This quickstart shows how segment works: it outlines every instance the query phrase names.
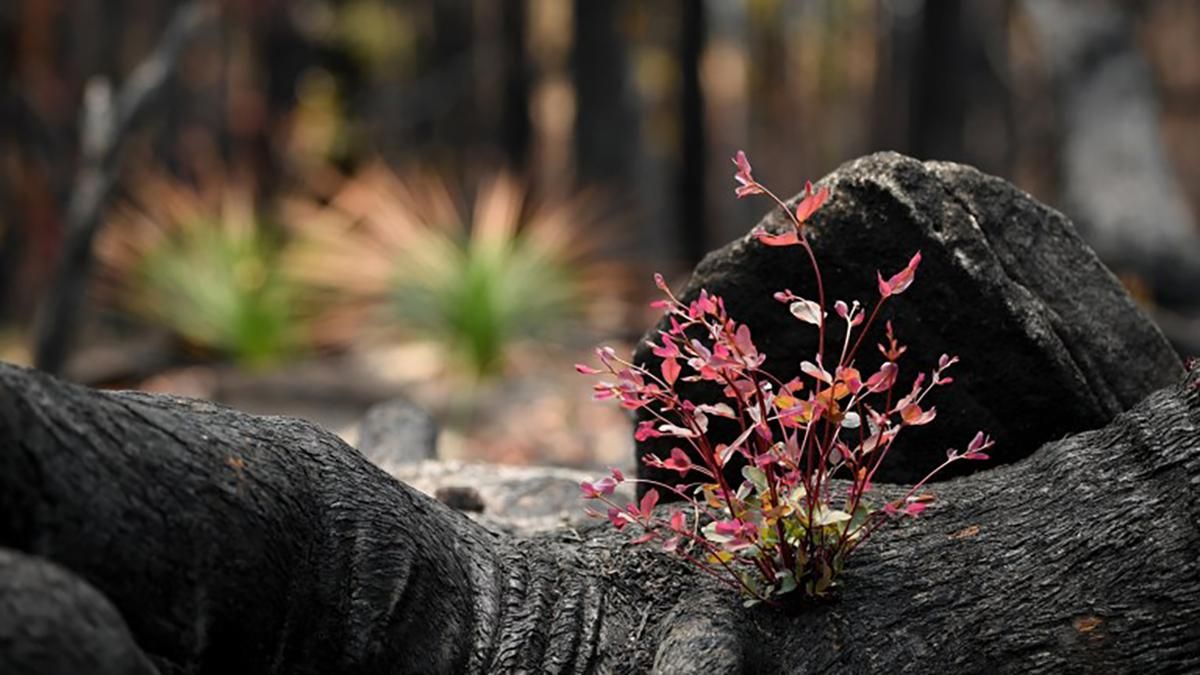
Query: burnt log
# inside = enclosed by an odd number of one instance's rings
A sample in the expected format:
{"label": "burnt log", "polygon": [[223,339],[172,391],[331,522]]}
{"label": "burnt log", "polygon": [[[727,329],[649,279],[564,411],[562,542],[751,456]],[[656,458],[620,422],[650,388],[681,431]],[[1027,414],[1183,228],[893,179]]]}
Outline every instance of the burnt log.
{"label": "burnt log", "polygon": [[742,607],[737,595],[662,553],[628,545],[628,535],[605,528],[566,529],[535,536],[501,536],[391,478],[339,439],[306,422],[280,417],[256,417],[199,401],[145,394],[90,391],[37,372],[0,364],[0,545],[55,562],[102,592],[121,614],[142,651],[163,672],[233,673],[648,672],[1196,672],[1200,662],[1200,372],[1154,394],[1104,427],[1048,444],[1020,461],[935,486],[938,499],[921,518],[883,531],[852,559],[836,596],[785,612],[770,606]]}
{"label": "burnt log", "polygon": [[[953,386],[938,391],[932,401],[939,410],[938,422],[902,433],[877,477],[886,482],[916,482],[942,461],[948,448],[963,446],[977,430],[984,429],[998,442],[991,453],[996,463],[1011,462],[1064,435],[1102,426],[1156,389],[1177,380],[1182,371],[1177,354],[1062,215],[1004,181],[961,164],[922,162],[894,153],[879,153],[847,163],[819,183],[831,189],[831,198],[805,227],[822,269],[828,302],[858,300],[869,308],[878,297],[876,270],[887,276],[901,269],[918,249],[924,255],[914,285],[889,301],[857,364],[862,373],[875,372],[881,360],[871,343],[882,341],[882,321],[891,320],[908,351],[900,363],[902,389],[919,370],[929,370],[943,353],[960,355]],[[784,288],[816,301],[816,284],[806,259],[797,248],[767,247],[747,235],[706,256],[678,296],[688,303],[704,289],[723,297],[732,319],[748,325],[768,370],[783,382],[800,375],[800,362],[817,354],[817,330],[795,319],[773,295]],[[681,382],[676,390],[695,403],[723,401],[720,389],[704,382]],[[656,371],[660,362],[646,343],[670,326],[664,319],[645,336],[633,359]],[[637,442],[637,455],[668,456],[675,439],[662,437]],[[713,420],[710,434],[717,442],[731,442],[740,430],[729,420]],[[640,476],[674,484],[678,474],[638,464]],[[791,227],[777,208],[760,222],[772,232]],[[985,463],[959,462],[941,477],[983,468]],[[642,409],[638,421],[652,418]]]}
{"label": "burnt log", "polygon": [[138,647],[119,613],[101,593],[68,571],[48,561],[0,548],[0,672],[9,675],[75,675],[81,673],[100,673],[104,675],[153,675],[158,673]]}

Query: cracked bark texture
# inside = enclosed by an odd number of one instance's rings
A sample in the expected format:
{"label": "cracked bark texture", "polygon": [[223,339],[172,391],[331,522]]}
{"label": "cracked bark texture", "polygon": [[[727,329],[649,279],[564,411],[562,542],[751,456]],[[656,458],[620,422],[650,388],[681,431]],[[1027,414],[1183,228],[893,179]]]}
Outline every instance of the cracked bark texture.
{"label": "cracked bark texture", "polygon": [[[820,672],[1193,672],[1200,667],[1200,407],[1200,373],[1161,391],[1101,429],[1051,443],[1021,462],[938,485],[938,501],[919,519],[882,532],[852,560],[839,595],[789,615],[770,607],[741,608],[738,597],[652,549],[628,546],[628,535],[602,527],[559,531],[535,537],[501,537],[392,479],[333,436],[297,419],[252,416],[192,400],[142,394],[95,392],[28,370],[0,364],[0,545],[54,562],[101,591],[121,614],[140,648],[163,673]],[[64,618],[63,631],[80,629]]]}
{"label": "cracked bark texture", "polygon": [[[882,481],[915,482],[944,459],[947,447],[961,448],[977,430],[984,429],[998,441],[990,464],[1011,462],[1064,435],[1101,426],[1155,390],[1178,379],[1182,371],[1178,358],[1157,328],[1139,310],[1065,217],[1002,180],[962,165],[943,162],[922,162],[894,153],[878,153],[848,163],[819,182],[831,189],[832,197],[806,227],[822,270],[828,299],[859,300],[869,308],[878,297],[876,270],[887,276],[901,269],[918,249],[924,255],[913,287],[889,301],[879,321],[891,319],[908,351],[900,363],[902,389],[918,371],[932,369],[941,353],[957,354],[963,360],[954,370],[955,383],[930,397],[940,413],[933,425],[905,430],[878,475]],[[706,256],[679,296],[689,302],[704,288],[723,297],[733,319],[748,324],[768,370],[784,381],[799,375],[799,363],[816,355],[817,330],[796,320],[772,294],[786,288],[815,301],[818,292],[806,258],[797,247],[767,247],[746,236]],[[692,401],[719,400],[720,392],[705,383],[680,383],[678,390]],[[638,456],[670,454],[671,438],[655,438],[637,443]],[[881,359],[868,338],[857,366],[865,374],[875,371]],[[727,443],[738,431],[728,420],[712,420],[711,434]],[[775,209],[761,223],[775,233],[788,227],[784,214]],[[633,359],[656,369],[660,361],[642,342]],[[984,468],[990,463],[959,462],[941,477]],[[676,474],[639,465],[641,476],[676,481]],[[651,340],[667,325],[661,322],[645,336]]]}
{"label": "cracked bark texture", "polygon": [[[124,617],[139,646],[163,673],[368,673],[619,672],[653,657],[628,637],[667,610],[688,583],[686,573],[676,578],[669,567],[640,572],[619,556],[603,564],[585,561],[579,544],[504,538],[388,476],[333,435],[298,419],[251,416],[201,401],[136,393],[95,392],[36,372],[0,363],[0,545],[54,562],[100,590]],[[672,590],[648,600],[642,586],[657,576]],[[607,579],[635,575],[623,588]]]}
{"label": "cracked bark texture", "polygon": [[137,646],[120,614],[101,593],[68,571],[45,560],[0,548],[0,672],[9,675],[75,675],[81,673],[102,673],[108,675],[154,675],[158,673]]}

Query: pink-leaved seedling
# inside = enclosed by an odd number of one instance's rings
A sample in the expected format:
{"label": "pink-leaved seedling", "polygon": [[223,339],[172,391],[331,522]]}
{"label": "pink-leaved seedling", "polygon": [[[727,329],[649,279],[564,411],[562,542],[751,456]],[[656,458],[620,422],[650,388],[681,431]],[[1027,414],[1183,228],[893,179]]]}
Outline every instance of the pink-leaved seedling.
{"label": "pink-leaved seedling", "polygon": [[[776,602],[789,595],[823,596],[835,585],[849,555],[886,521],[921,515],[933,497],[921,490],[939,471],[960,460],[986,460],[993,441],[980,431],[962,451],[948,450],[946,459],[899,499],[876,504],[870,498],[874,477],[902,430],[934,422],[938,410],[926,400],[934,389],[954,381],[947,373],[958,357],[943,354],[935,368],[915,375],[908,392],[898,392],[900,360],[906,351],[887,320],[879,351],[885,361],[865,377],[856,365],[861,347],[887,301],[912,286],[922,257],[918,250],[903,269],[887,277],[877,273],[879,295],[869,312],[857,301],[827,303],[820,266],[805,234],[805,223],[830,199],[830,189],[807,184],[801,201],[792,208],[754,178],[748,157],[741,150],[733,157],[737,198],[764,194],[786,214],[791,227],[779,234],[756,228],[750,235],[764,246],[800,246],[813,273],[817,297],[811,300],[784,288],[773,295],[798,321],[817,327],[817,353],[800,363],[801,375],[784,383],[762,368],[767,357],[757,349],[750,328],[729,316],[722,298],[702,290],[688,303],[675,296],[660,274],[654,281],[665,297],[652,305],[666,312],[668,327],[649,343],[658,365],[632,363],[607,346],[596,350],[601,368],[578,364],[580,374],[610,376],[593,386],[597,400],[615,399],[625,408],[650,414],[635,427],[635,439],[668,438],[674,442],[667,457],[643,456],[645,464],[679,475],[677,481],[630,479],[648,487],[639,503],[620,504],[614,499],[616,485],[628,481],[620,471],[580,485],[583,496],[606,507],[587,511],[621,529],[632,526],[641,532],[633,542],[655,544],[741,592],[749,602]],[[697,404],[678,394],[677,383],[707,381],[721,389],[723,401]],[[741,432],[729,443],[715,442],[707,433],[713,416],[735,421]],[[661,491],[676,494],[683,504],[656,510]],[[743,466],[738,480],[730,480],[726,466],[737,456]],[[840,330],[832,345],[826,339]]]}

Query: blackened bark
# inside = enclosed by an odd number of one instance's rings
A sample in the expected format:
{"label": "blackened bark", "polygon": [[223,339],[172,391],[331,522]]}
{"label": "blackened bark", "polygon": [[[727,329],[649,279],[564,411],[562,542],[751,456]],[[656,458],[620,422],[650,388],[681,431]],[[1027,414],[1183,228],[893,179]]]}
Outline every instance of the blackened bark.
{"label": "blackened bark", "polygon": [[882,532],[853,558],[837,596],[787,615],[771,607],[742,608],[737,598],[662,555],[628,544],[628,534],[604,529],[565,531],[531,539],[500,537],[391,479],[334,437],[306,423],[282,418],[257,418],[201,402],[142,394],[93,392],[34,372],[0,364],[0,544],[61,564],[105,594],[124,618],[141,649],[165,672],[237,673],[398,672],[951,672],[1191,672],[1200,667],[1200,499],[1200,372],[1156,394],[1106,427],[1045,446],[1022,462],[937,486],[938,501],[919,519]]}
{"label": "blackened bark", "polygon": [[576,135],[577,178],[581,185],[605,185],[623,197],[635,194],[633,186],[625,179],[636,165],[638,153],[638,116],[636,99],[629,73],[628,54],[619,31],[620,13],[624,6],[621,2],[592,2],[588,0],[577,0],[574,4],[574,44],[572,66],[577,98]]}
{"label": "blackened bark", "polygon": [[[636,627],[645,601],[626,590],[626,599],[610,604],[598,573],[581,563],[576,547],[505,540],[391,478],[332,435],[300,420],[255,417],[198,401],[133,393],[101,393],[59,382],[43,374],[0,364],[0,544],[50,560],[73,571],[105,594],[124,616],[139,644],[160,669],[220,673],[330,673],[583,672],[595,664],[634,662],[629,652],[643,647],[611,632]],[[598,655],[602,616],[632,617],[603,626],[615,646]]]}
{"label": "blackened bark", "polygon": [[495,605],[488,602],[498,564],[486,532],[468,526],[464,519],[391,480],[335,438],[304,422],[282,419],[264,426],[255,418],[199,402],[132,394],[106,395],[70,387],[31,372],[5,367],[0,377],[0,427],[3,439],[0,544],[45,557],[71,569],[105,593],[123,614],[143,649],[158,663],[216,673],[363,672],[397,672],[385,664],[403,662],[400,672],[460,672],[486,655],[476,653]]}
{"label": "blackened bark", "polygon": [[[790,619],[769,608],[744,609],[657,555],[622,548],[625,535],[605,532],[564,533],[532,541],[503,540],[384,476],[335,439],[304,423],[276,418],[258,419],[199,402],[143,395],[94,393],[6,366],[0,372],[0,428],[4,515],[0,543],[34,551],[68,566],[113,598],[145,650],[162,664],[211,672],[507,672],[512,670],[640,672],[654,664],[658,672],[797,672],[835,668],[849,672],[1134,670],[1168,663],[1184,671],[1200,666],[1200,574],[1195,554],[1200,503],[1191,495],[1200,476],[1200,378],[1160,392],[1109,427],[1048,446],[1025,462],[938,487],[940,502],[928,516],[878,538],[852,564],[840,596]],[[675,604],[688,583],[698,592]]]}
{"label": "blackened bark", "polygon": [[97,673],[103,675],[151,675],[158,672],[138,647],[119,613],[101,593],[70,572],[48,561],[0,548],[0,672],[10,675],[75,675],[81,673]]}

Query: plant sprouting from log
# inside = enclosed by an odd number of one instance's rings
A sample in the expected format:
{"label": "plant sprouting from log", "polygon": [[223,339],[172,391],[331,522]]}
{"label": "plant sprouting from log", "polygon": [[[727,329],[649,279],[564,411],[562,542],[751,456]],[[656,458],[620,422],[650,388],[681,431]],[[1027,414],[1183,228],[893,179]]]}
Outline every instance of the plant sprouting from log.
{"label": "plant sprouting from log", "polygon": [[[886,522],[920,515],[932,497],[921,490],[932,477],[957,460],[985,460],[993,441],[981,431],[962,450],[950,449],[944,461],[896,501],[873,501],[872,480],[904,428],[932,423],[937,411],[927,400],[934,389],[953,382],[947,372],[959,359],[944,354],[930,371],[916,374],[907,390],[900,388],[900,362],[906,350],[888,320],[878,349],[883,359],[877,370],[865,376],[858,368],[860,352],[889,299],[909,289],[922,258],[918,251],[903,269],[888,277],[878,274],[878,297],[869,310],[857,301],[827,303],[820,266],[805,233],[805,222],[830,198],[828,188],[809,185],[794,210],[756,180],[743,152],[734,157],[737,198],[764,194],[788,215],[791,227],[779,235],[757,227],[751,234],[762,246],[799,247],[814,276],[815,301],[785,289],[773,295],[798,320],[817,330],[817,353],[800,364],[801,375],[784,383],[762,368],[767,357],[757,349],[748,326],[730,317],[722,298],[703,290],[688,303],[675,296],[659,274],[654,280],[666,297],[653,305],[666,311],[668,327],[648,344],[661,361],[655,366],[632,363],[607,347],[597,350],[601,368],[576,365],[581,374],[614,376],[594,385],[596,399],[616,399],[624,409],[645,410],[651,418],[636,426],[636,440],[663,437],[675,442],[668,456],[644,455],[646,465],[679,473],[679,483],[634,478],[648,487],[639,503],[619,504],[613,495],[617,485],[627,480],[620,471],[580,484],[584,497],[606,507],[604,512],[589,508],[591,516],[608,519],[615,528],[639,530],[636,543],[653,543],[744,593],[748,603],[775,602],[787,595],[824,596],[836,584],[848,556]],[[679,382],[711,382],[723,392],[718,403],[693,403],[676,390]],[[741,431],[730,443],[716,442],[708,432],[712,418],[732,419]],[[683,505],[655,511],[662,490],[680,496]],[[730,480],[726,466],[737,457],[743,465],[739,480]]]}

